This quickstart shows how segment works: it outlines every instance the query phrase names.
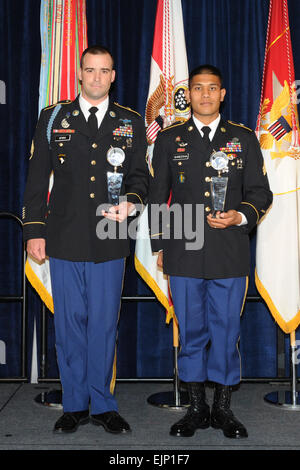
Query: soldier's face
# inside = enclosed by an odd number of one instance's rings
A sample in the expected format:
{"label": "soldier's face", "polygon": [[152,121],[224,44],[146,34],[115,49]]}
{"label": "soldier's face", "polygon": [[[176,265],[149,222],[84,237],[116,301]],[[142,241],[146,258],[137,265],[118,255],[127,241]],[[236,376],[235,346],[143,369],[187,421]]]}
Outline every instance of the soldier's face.
{"label": "soldier's face", "polygon": [[93,54],[87,53],[84,57],[82,67],[79,71],[79,78],[81,81],[81,92],[83,97],[92,104],[98,104],[104,100],[108,95],[111,84],[115,79],[115,72],[113,69],[112,59],[109,54]]}
{"label": "soldier's face", "polygon": [[210,74],[197,74],[192,79],[187,94],[187,98],[191,105],[195,117],[202,121],[203,123],[208,124],[218,117],[221,103],[224,99],[226,91],[225,88],[221,88],[221,82],[218,76]]}

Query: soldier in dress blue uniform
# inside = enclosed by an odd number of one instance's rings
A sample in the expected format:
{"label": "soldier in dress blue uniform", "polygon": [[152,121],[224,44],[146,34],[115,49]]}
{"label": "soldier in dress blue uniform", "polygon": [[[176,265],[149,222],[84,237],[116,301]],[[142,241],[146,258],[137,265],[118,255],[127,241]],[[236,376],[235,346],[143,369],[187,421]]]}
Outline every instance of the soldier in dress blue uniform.
{"label": "soldier in dress blue uniform", "polygon": [[[113,59],[109,51],[101,46],[91,46],[83,52],[80,69],[81,93],[74,101],[65,101],[42,110],[34,137],[23,207],[24,238],[27,243],[28,254],[40,262],[49,255],[53,298],[57,356],[63,392],[63,416],[55,423],[54,432],[71,432],[89,421],[102,426],[109,432],[118,433],[131,431],[129,425],[119,414],[114,392],[116,356],[116,337],[124,270],[125,259],[129,254],[129,239],[117,235],[116,224],[119,229],[138,204],[142,203],[147,193],[148,183],[148,171],[146,161],[146,139],[144,122],[139,114],[109,100],[109,90],[115,78]],[[107,221],[108,238],[99,234],[98,225],[102,221]],[[54,179],[50,197],[47,204],[49,178],[52,172]],[[119,202],[117,196],[126,196],[125,201]],[[109,209],[98,209],[107,202]]]}
{"label": "soldier in dress blue uniform", "polygon": [[[178,321],[181,347],[178,359],[179,378],[187,384],[191,404],[186,415],[172,426],[170,433],[175,436],[192,436],[196,429],[210,426],[221,429],[228,438],[247,437],[247,429],[230,411],[231,388],[240,382],[240,358],[238,348],[240,329],[240,317],[246,295],[250,261],[249,239],[248,234],[257,224],[272,202],[272,198],[260,148],[254,132],[242,125],[223,120],[219,112],[226,93],[220,71],[212,65],[203,65],[190,73],[188,96],[193,114],[187,122],[178,122],[160,132],[156,141],[152,160],[153,176],[150,180],[149,195],[151,244],[153,252],[159,252],[158,262],[170,279],[170,284],[176,317]],[[203,225],[204,245],[191,244],[190,230],[185,230],[183,220],[188,221],[197,235],[197,210],[204,207]],[[161,214],[153,223],[156,205],[166,204],[171,194],[170,213],[176,214],[172,209],[176,205],[182,209],[183,218],[169,217],[168,224]],[[211,410],[206,401],[205,381],[215,382],[214,400]],[[214,204],[216,193],[224,204],[219,207]],[[217,194],[215,183],[220,190]]]}

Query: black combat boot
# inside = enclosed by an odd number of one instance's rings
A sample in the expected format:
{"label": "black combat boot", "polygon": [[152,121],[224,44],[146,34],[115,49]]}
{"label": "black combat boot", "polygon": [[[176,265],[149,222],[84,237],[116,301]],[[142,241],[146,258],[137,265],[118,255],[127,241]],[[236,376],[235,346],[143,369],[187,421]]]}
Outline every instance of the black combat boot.
{"label": "black combat boot", "polygon": [[222,429],[225,436],[229,438],[245,438],[249,436],[246,429],[235,417],[233,413],[230,408],[231,392],[230,386],[226,386],[218,384],[216,384],[215,389],[214,400],[211,412],[211,426],[216,429]]}
{"label": "black combat boot", "polygon": [[208,405],[206,402],[205,392],[205,388],[203,383],[193,382],[189,382],[187,385],[188,392],[190,401],[190,405],[186,414],[182,419],[177,422],[171,427],[170,434],[173,436],[177,436],[188,437],[193,436],[197,429],[204,429],[209,427],[210,423],[210,410]]}

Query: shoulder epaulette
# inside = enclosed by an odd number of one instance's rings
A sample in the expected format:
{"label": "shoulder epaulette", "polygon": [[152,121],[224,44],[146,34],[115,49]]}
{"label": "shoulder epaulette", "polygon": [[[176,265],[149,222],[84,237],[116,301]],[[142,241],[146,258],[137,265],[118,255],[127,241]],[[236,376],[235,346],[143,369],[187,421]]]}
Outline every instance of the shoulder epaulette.
{"label": "shoulder epaulette", "polygon": [[178,122],[178,121],[174,123],[173,123],[167,127],[160,130],[162,131],[159,132],[163,132],[174,128],[175,127],[185,124],[186,121],[182,121]]}
{"label": "shoulder epaulette", "polygon": [[245,124],[240,123],[236,123],[229,120],[228,121],[229,123],[236,126],[241,127],[251,132],[252,132],[252,129],[249,128],[244,125]]}
{"label": "shoulder epaulette", "polygon": [[45,107],[44,110],[47,110],[57,106],[57,105],[68,104],[72,102],[72,100],[61,100],[63,101],[56,102],[56,103]]}
{"label": "shoulder epaulette", "polygon": [[114,102],[114,104],[121,108],[128,110],[136,114],[141,117],[142,117],[141,114],[134,110],[128,107],[123,106],[116,102]]}

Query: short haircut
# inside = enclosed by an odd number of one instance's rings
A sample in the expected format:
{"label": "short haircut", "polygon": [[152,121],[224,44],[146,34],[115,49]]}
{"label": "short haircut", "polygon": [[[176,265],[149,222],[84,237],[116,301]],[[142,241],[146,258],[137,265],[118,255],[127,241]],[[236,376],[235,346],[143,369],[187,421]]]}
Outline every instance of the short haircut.
{"label": "short haircut", "polygon": [[87,53],[97,55],[106,54],[110,55],[110,56],[112,60],[112,67],[114,70],[114,59],[110,51],[105,47],[101,45],[92,45],[94,46],[90,46],[84,50],[81,56],[80,63],[80,68],[84,67],[83,66],[83,60],[85,56]]}
{"label": "short haircut", "polygon": [[219,77],[221,85],[221,88],[223,88],[223,78],[220,70],[216,67],[212,65],[208,64],[204,64],[199,66],[192,70],[189,76],[189,86],[194,76],[204,74],[211,74]]}

